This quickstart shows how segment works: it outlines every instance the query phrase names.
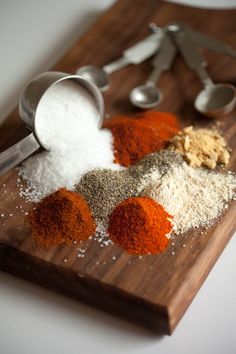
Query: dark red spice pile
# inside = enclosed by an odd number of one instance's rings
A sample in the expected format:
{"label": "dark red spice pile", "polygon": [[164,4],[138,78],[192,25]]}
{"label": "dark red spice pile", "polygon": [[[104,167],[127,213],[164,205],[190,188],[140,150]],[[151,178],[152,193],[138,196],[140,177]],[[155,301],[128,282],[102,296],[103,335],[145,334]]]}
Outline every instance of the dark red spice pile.
{"label": "dark red spice pile", "polygon": [[104,128],[108,128],[112,133],[114,141],[114,148],[115,162],[127,167],[128,166],[133,164],[138,160],[151,153],[167,147],[169,140],[178,132],[180,128],[178,120],[176,116],[170,113],[164,112],[147,111],[132,117],[122,116],[118,116],[108,120],[104,124]]}
{"label": "dark red spice pile", "polygon": [[62,188],[42,199],[28,215],[28,220],[32,229],[32,234],[36,242],[40,247],[45,248],[61,244],[70,244],[74,241],[80,241],[85,240],[95,232],[96,226],[88,205],[84,198],[78,194]]}

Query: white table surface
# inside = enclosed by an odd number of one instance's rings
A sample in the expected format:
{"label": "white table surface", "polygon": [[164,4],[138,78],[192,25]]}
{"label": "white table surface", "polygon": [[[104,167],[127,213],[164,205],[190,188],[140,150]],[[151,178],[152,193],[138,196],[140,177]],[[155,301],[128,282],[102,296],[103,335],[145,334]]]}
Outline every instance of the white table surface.
{"label": "white table surface", "polygon": [[[132,324],[46,290],[16,278],[0,272],[0,354],[26,354],[123,353],[149,354],[153,353],[170,354],[211,354],[236,354],[236,258],[236,240],[234,236],[223,253],[171,338],[167,336],[158,337]],[[20,92],[25,83],[35,75],[50,68],[73,43],[79,35],[83,33],[101,12],[111,4],[113,0],[49,0],[45,1],[27,0],[0,0],[0,121],[11,110],[16,103]],[[236,6],[236,0],[191,0],[181,2],[207,6],[228,7]]]}

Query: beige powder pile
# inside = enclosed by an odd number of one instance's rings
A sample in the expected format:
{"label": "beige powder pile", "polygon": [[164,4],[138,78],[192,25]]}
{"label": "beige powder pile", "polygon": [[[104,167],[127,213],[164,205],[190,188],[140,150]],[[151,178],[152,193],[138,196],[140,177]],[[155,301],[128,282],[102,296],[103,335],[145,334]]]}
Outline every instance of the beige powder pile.
{"label": "beige powder pile", "polygon": [[197,167],[204,166],[210,169],[214,169],[217,164],[227,165],[229,161],[230,155],[229,150],[224,139],[216,130],[204,129],[194,129],[190,126],[184,129],[177,134],[171,141],[170,150],[180,153],[189,164],[190,166]]}
{"label": "beige powder pile", "polygon": [[119,202],[131,196],[147,196],[154,199],[165,208],[167,212],[173,216],[173,223],[174,231],[178,234],[185,232],[193,228],[210,226],[216,218],[222,214],[227,208],[230,201],[236,197],[236,176],[231,172],[222,173],[204,168],[193,168],[186,163],[181,155],[173,151],[167,150],[163,150],[157,153],[150,154],[128,169],[123,171],[113,171],[105,169],[94,170],[84,175],[77,187],[77,191],[86,199],[98,224],[99,238],[102,234],[106,235],[106,229],[107,219],[114,208]]}
{"label": "beige powder pile", "polygon": [[196,168],[190,167],[184,160],[180,165],[175,165],[160,179],[155,182],[150,184],[144,188],[142,195],[152,198],[162,205],[174,218],[173,220],[174,230],[177,234],[184,232],[190,229],[202,226],[207,227],[211,225],[215,218],[221,215],[228,206],[228,202],[236,197],[236,176],[230,172],[226,173],[221,173],[201,168]]}

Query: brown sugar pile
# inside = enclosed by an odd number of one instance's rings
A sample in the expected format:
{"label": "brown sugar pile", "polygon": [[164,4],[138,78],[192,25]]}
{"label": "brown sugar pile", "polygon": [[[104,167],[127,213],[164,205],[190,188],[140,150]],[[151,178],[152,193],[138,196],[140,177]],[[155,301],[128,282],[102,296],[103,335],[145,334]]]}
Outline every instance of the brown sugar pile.
{"label": "brown sugar pile", "polygon": [[178,120],[176,116],[170,113],[164,112],[147,111],[133,117],[120,116],[107,120],[104,124],[104,128],[108,128],[112,133],[114,141],[114,148],[115,162],[127,167],[128,166],[133,164],[148,154],[155,152],[167,147],[169,140],[178,132],[180,128]]}
{"label": "brown sugar pile", "polygon": [[27,217],[32,229],[32,234],[38,246],[45,248],[62,244],[70,244],[74,241],[78,242],[85,240],[95,232],[96,226],[88,205],[82,196],[78,194],[62,188],[46,197],[36,204],[34,210],[33,208]]}
{"label": "brown sugar pile", "polygon": [[214,169],[217,164],[227,165],[229,161],[230,155],[229,150],[225,141],[223,137],[214,129],[195,129],[191,126],[185,128],[176,135],[171,141],[170,149],[179,153],[183,156],[190,166],[194,167],[198,167],[202,166],[206,167],[210,169]]}

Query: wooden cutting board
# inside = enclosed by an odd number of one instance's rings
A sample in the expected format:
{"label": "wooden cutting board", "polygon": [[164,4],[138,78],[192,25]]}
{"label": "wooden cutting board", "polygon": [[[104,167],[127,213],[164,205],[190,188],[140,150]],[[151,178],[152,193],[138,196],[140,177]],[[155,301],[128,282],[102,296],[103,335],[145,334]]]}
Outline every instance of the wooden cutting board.
{"label": "wooden cutting board", "polygon": [[[160,255],[139,257],[130,256],[114,245],[102,248],[96,241],[90,241],[86,243],[87,250],[84,257],[78,257],[77,244],[70,247],[58,247],[45,251],[38,249],[33,242],[28,228],[24,221],[25,212],[32,206],[19,197],[16,171],[12,171],[0,178],[0,215],[5,214],[0,219],[0,268],[36,283],[73,297],[122,317],[129,319],[160,333],[171,333],[174,329],[197,292],[232,235],[236,224],[236,203],[232,204],[226,214],[219,220],[203,235],[200,230],[177,237],[167,251]],[[153,21],[162,26],[173,20],[180,20],[199,30],[223,40],[236,47],[236,10],[221,11],[204,10],[150,0],[120,0],[108,10],[59,62],[53,69],[73,73],[78,66],[86,64],[102,65],[120,56],[123,50],[148,34],[148,24]],[[171,72],[165,73],[161,78],[159,85],[164,94],[164,99],[159,109],[177,113],[181,118],[182,125],[192,124],[206,126],[212,122],[200,116],[193,108],[193,98],[202,87],[195,75],[187,69],[182,60],[178,57]],[[130,89],[144,81],[151,69],[149,60],[138,67],[130,66],[113,75],[111,89],[105,94],[106,112],[110,114],[135,112],[127,99]],[[231,58],[202,50],[209,62],[209,70],[215,80],[236,84],[236,60]],[[0,146],[1,151],[27,134],[15,110],[0,128],[1,141]],[[236,121],[234,112],[226,118],[219,119],[218,124],[233,151],[230,168],[236,170]]]}

